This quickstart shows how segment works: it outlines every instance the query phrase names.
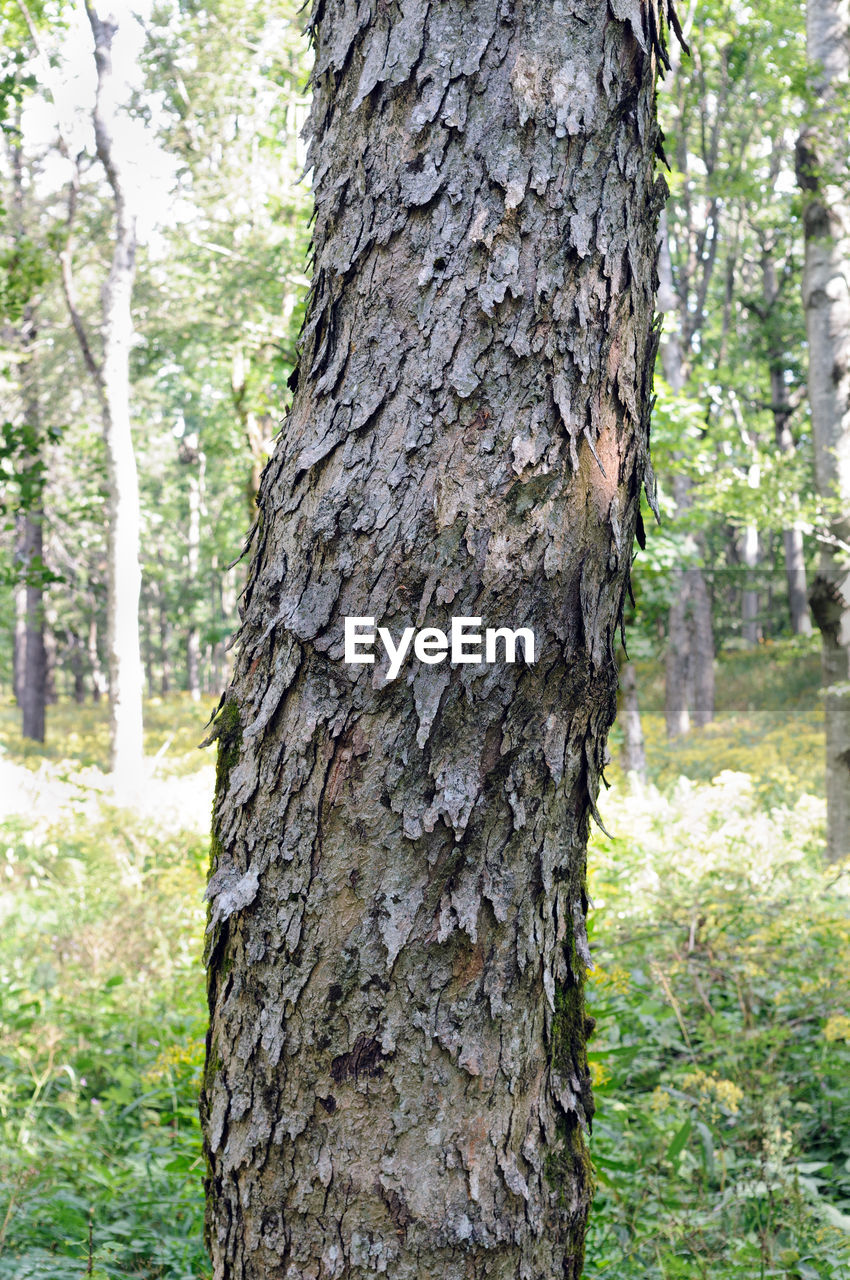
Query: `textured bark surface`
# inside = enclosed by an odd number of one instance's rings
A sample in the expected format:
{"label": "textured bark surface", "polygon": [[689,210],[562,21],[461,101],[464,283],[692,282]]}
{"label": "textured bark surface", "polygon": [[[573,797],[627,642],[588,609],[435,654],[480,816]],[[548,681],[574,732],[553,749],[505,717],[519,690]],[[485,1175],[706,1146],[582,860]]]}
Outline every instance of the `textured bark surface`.
{"label": "textured bark surface", "polygon": [[[388,1274],[400,1280],[572,1280],[579,1275],[592,1181],[584,1135],[592,1110],[585,1046],[585,844],[616,698],[615,642],[647,461],[657,217],[664,190],[654,173],[657,14],[634,0],[533,6],[478,0],[462,8],[422,1],[322,0],[314,11],[315,272],[293,405],[260,488],[258,526],[234,677],[213,729],[219,740],[208,955],[211,1021],[202,1105],[208,1167],[208,1237],[216,1280],[298,1280]],[[404,626],[450,627],[452,615],[482,617],[484,625],[534,628],[536,664],[408,665],[389,683],[385,668],[343,664],[343,617],[369,615],[398,637]]]}
{"label": "textured bark surface", "polygon": [[[665,720],[667,737],[671,739],[688,734],[691,723],[691,708],[696,726],[705,726],[714,719],[714,649],[711,597],[701,567],[675,569],[671,604],[668,617],[665,663]],[[685,356],[680,328],[688,324],[693,334],[693,318],[680,315],[681,301],[675,289],[665,215],[660,218],[658,306],[662,314],[670,313],[676,316],[669,329],[665,329],[661,342],[661,361],[665,379],[675,394],[682,392],[686,382]],[[691,504],[688,477],[680,474],[673,477],[673,490],[677,516],[684,514]],[[698,533],[693,540],[701,558],[705,556],[702,539]]]}
{"label": "textured bark surface", "polygon": [[[815,449],[816,481],[820,494],[840,501],[840,512],[832,522],[831,534],[845,543],[850,542],[850,203],[847,192],[847,129],[834,126],[829,108],[846,93],[850,75],[850,14],[845,0],[809,0],[807,11],[807,52],[813,67],[813,87],[825,108],[823,123],[806,131],[798,145],[798,174],[804,195],[805,261],[803,289],[809,352],[808,384]],[[850,574],[831,546],[825,547],[811,596],[812,611],[822,634],[826,732],[827,855],[832,860],[850,855]]]}

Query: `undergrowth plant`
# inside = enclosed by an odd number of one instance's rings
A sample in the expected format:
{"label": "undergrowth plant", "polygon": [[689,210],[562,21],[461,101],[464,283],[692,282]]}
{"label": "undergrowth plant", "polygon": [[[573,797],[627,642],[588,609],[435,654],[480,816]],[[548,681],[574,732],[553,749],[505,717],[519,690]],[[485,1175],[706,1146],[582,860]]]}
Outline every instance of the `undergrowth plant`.
{"label": "undergrowth plant", "polygon": [[[590,933],[595,962],[588,984],[590,1011],[598,1022],[590,1053],[598,1106],[591,1143],[597,1188],[584,1272],[588,1280],[836,1280],[850,1276],[850,879],[822,863],[824,811],[818,770],[822,746],[816,660],[797,649],[757,662],[747,653],[723,662],[718,685],[727,692],[716,724],[671,748],[659,737],[658,672],[641,667],[652,784],[641,788],[616,775],[600,806],[609,835],[597,832],[590,851]],[[203,904],[213,761],[195,748],[205,716],[183,699],[152,706],[149,754],[161,753],[140,811],[115,811],[103,790],[103,719],[92,709],[56,708],[54,719],[67,733],[43,754],[19,750],[10,726],[0,753],[0,892],[0,1280],[81,1280],[85,1276],[150,1280],[205,1280],[210,1274],[202,1243],[202,1163],[196,1105],[204,1037]],[[25,800],[9,806],[10,787]]]}

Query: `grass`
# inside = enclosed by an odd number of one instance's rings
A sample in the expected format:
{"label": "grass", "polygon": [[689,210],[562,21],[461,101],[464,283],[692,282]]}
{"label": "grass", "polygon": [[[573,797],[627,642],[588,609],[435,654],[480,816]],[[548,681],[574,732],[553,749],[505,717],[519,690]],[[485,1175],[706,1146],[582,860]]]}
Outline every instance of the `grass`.
{"label": "grass", "polygon": [[[591,1053],[598,1107],[592,1144],[598,1186],[587,1252],[586,1280],[850,1278],[850,912],[847,878],[823,870],[822,736],[816,655],[811,647],[789,645],[734,655],[720,665],[718,723],[670,748],[661,735],[661,674],[649,664],[639,669],[653,784],[633,789],[614,768],[600,808],[610,836],[596,832],[590,852],[591,934],[596,963],[588,988],[598,1025]],[[102,787],[107,735],[102,708],[51,707],[51,742],[44,752],[21,746],[12,708],[0,712],[0,935],[0,1280],[78,1280],[82,1275],[200,1280],[209,1274],[201,1243],[201,1160],[196,1107],[204,1027],[203,977],[199,962],[213,760],[195,748],[210,708],[177,698],[148,706],[148,751],[163,750],[140,807],[131,813],[113,810]]]}
{"label": "grass", "polygon": [[203,978],[199,962],[213,761],[196,747],[206,715],[187,699],[148,707],[148,750],[154,752],[171,739],[136,812],[116,811],[104,791],[105,717],[100,708],[51,707],[51,744],[40,752],[6,734],[0,761],[0,789],[7,803],[0,829],[0,1278],[74,1280],[83,1275],[198,1280],[208,1272],[201,1236],[201,1161],[196,1103],[204,1032]]}

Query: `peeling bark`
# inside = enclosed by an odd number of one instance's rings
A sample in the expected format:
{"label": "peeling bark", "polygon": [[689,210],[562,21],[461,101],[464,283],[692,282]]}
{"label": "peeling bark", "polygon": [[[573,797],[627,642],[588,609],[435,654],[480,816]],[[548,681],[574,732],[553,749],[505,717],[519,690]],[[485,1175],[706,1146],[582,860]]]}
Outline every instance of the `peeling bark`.
{"label": "peeling bark", "polygon": [[[208,1166],[208,1239],[216,1280],[296,1280],[388,1274],[400,1280],[578,1280],[592,1184],[585,1135],[592,1114],[583,991],[587,963],[585,845],[616,700],[615,631],[621,619],[641,482],[647,475],[657,215],[665,190],[653,171],[658,13],[638,1],[531,7],[477,0],[463,10],[426,1],[318,0],[312,23],[316,47],[311,155],[315,193],[314,273],[293,404],[260,487],[258,526],[233,679],[213,728],[220,744],[209,896],[208,983],[211,1021],[201,1108]],[[373,616],[397,637],[404,626],[450,628],[452,615],[535,630],[536,664],[409,665],[390,683],[384,668],[343,664],[343,617]]]}
{"label": "peeling bark", "polygon": [[[846,130],[835,128],[832,107],[846,94],[850,73],[850,17],[845,0],[809,0],[807,7],[807,53],[813,68],[812,85],[821,105],[819,125],[812,125],[799,140],[797,158],[798,178],[804,197],[805,262],[803,290],[809,353],[808,384],[815,452],[815,471],[818,492],[830,501],[839,500],[840,510],[831,523],[830,534],[846,544],[850,539],[850,205],[846,190]],[[827,854],[832,861],[850,855],[850,575],[832,546],[824,546],[810,599],[815,620],[821,631],[826,731]]]}

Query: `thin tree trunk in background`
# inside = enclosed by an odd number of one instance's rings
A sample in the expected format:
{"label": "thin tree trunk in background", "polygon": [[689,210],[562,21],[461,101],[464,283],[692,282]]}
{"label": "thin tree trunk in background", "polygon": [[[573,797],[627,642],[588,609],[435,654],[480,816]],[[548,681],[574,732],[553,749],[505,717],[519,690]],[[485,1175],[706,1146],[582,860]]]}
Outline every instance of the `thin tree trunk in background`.
{"label": "thin tree trunk in background", "polygon": [[155,697],[156,689],[154,662],[154,645],[153,638],[154,628],[157,622],[154,611],[152,600],[147,599],[143,610],[144,622],[142,637],[142,648],[146,686],[148,697]]}
{"label": "thin tree trunk in background", "polygon": [[[690,706],[693,702],[695,724],[704,726],[714,718],[714,650],[711,599],[701,567],[693,565],[674,569],[672,596],[668,619],[665,665],[665,720],[667,737],[671,740],[687,734],[691,725]],[[676,323],[663,333],[661,344],[661,361],[665,379],[674,393],[681,394],[685,385],[685,363],[680,331]],[[674,284],[666,221],[663,213],[660,220],[659,251],[659,310],[677,316],[679,303]],[[684,475],[676,475],[672,481],[677,518],[690,508],[689,481]],[[697,534],[694,539],[698,553],[702,555],[704,551],[702,540]]]}
{"label": "thin tree trunk in background", "polygon": [[117,794],[126,796],[138,782],[143,758],[142,713],[143,678],[139,641],[139,603],[141,584],[139,557],[140,523],[138,479],[132,437],[129,398],[129,359],[132,340],[131,298],[135,274],[136,236],[135,217],[128,204],[125,180],[113,139],[116,116],[116,88],[110,51],[117,26],[112,18],[102,21],[89,4],[85,5],[94,39],[98,78],[94,121],[97,152],[112,190],[116,221],[112,264],[102,292],[103,318],[103,360],[101,372],[109,499],[108,544],[109,603],[107,637],[110,677],[111,763]]}
{"label": "thin tree trunk in background", "polygon": [[665,659],[665,721],[667,738],[672,739],[686,735],[690,729],[690,717],[688,701],[689,653],[689,632],[687,614],[689,575],[680,569],[675,572],[674,585],[674,598],[668,613],[667,644]]}
{"label": "thin tree trunk in background", "polygon": [[715,700],[715,676],[714,669],[715,655],[712,602],[703,571],[688,571],[688,597],[690,605],[689,649],[692,659],[689,675],[692,693],[693,721],[696,727],[704,727],[713,721]]}
{"label": "thin tree trunk in background", "polygon": [[22,563],[33,576],[28,582],[26,588],[24,656],[20,697],[22,717],[22,734],[26,738],[41,742],[45,741],[45,712],[47,697],[47,656],[45,647],[43,590],[41,584],[40,567],[43,562],[43,528],[41,511],[31,511],[23,519]]}
{"label": "thin tree trunk in background", "polygon": [[[16,570],[20,576],[15,601],[15,693],[22,715],[22,737],[40,742],[45,740],[47,657],[45,649],[43,568],[44,564],[44,467],[36,358],[37,321],[35,307],[29,303],[22,308],[16,344],[20,359],[21,409],[27,440],[27,457],[21,460],[22,490],[26,491],[25,506],[16,519]],[[22,150],[17,140],[20,136],[20,121],[18,117],[9,150],[12,174],[12,195],[11,206],[14,238],[17,245],[26,234],[25,188]]]}
{"label": "thin tree trunk in background", "polygon": [[[818,492],[825,498],[840,501],[840,514],[831,521],[831,534],[846,543],[850,540],[850,206],[846,186],[846,135],[841,107],[850,81],[850,20],[846,0],[809,0],[807,7],[807,53],[812,69],[812,86],[819,101],[818,121],[806,129],[798,144],[798,176],[804,199],[805,257],[803,295],[806,316],[809,359],[808,380]],[[850,855],[850,573],[832,546],[824,545],[811,595],[812,612],[821,632],[826,733],[827,854],[831,861]]]}
{"label": "thin tree trunk in background", "polygon": [[810,636],[812,632],[812,624],[808,601],[807,577],[802,529],[796,526],[783,531],[783,544],[788,592],[789,609],[792,633],[796,635]]}
{"label": "thin tree trunk in background", "polygon": [[47,610],[46,605],[45,594],[41,591],[41,598],[43,614],[43,639],[45,658],[44,696],[46,705],[55,705],[58,700],[58,696],[56,684],[56,673],[58,668],[56,634],[56,627],[57,621],[55,609]]}
{"label": "thin tree trunk in background", "polygon": [[23,699],[23,688],[25,676],[27,616],[27,590],[25,582],[20,580],[21,567],[25,554],[25,523],[23,513],[19,512],[16,517],[15,526],[15,564],[18,577],[14,590],[15,616],[13,646],[13,692],[17,705],[21,708]]}
{"label": "thin tree trunk in background", "polygon": [[[231,388],[234,406],[242,426],[250,457],[250,470],[246,488],[248,527],[252,526],[257,514],[256,504],[263,469],[268,460],[276,425],[273,415],[266,413],[259,414],[251,408],[248,393],[249,359],[241,345],[234,349],[231,370]],[[290,314],[295,300],[288,294],[284,304]]]}
{"label": "thin tree trunk in background", "polygon": [[93,36],[97,87],[93,118],[97,156],[104,169],[113,198],[115,225],[112,262],[101,292],[102,322],[102,361],[96,360],[77,304],[72,269],[72,234],[79,174],[77,165],[70,190],[66,246],[61,256],[63,287],[72,323],[87,368],[97,388],[100,401],[107,466],[107,644],[109,674],[110,754],[115,793],[119,800],[129,800],[142,779],[143,731],[142,713],[143,673],[140,649],[139,612],[141,577],[139,558],[140,520],[138,480],[131,428],[129,360],[133,331],[131,305],[136,256],[136,219],[129,203],[123,159],[115,143],[115,126],[118,115],[116,82],[112,62],[112,43],[118,25],[112,15],[103,20],[86,0],[86,12]]}
{"label": "thin tree trunk in background", "polygon": [[237,616],[236,605],[236,584],[233,570],[220,570],[218,557],[214,555],[211,562],[211,611],[221,638],[214,643],[211,658],[211,692],[219,692],[229,680],[230,675],[228,658],[227,643],[230,635],[235,628]]}
{"label": "thin tree trunk in background", "polygon": [[93,597],[91,604],[92,611],[89,622],[87,650],[92,682],[92,698],[94,703],[98,703],[108,691],[108,686],[101,662],[98,639],[97,610],[96,602]]}
{"label": "thin tree trunk in background", "polygon": [[[585,1044],[585,845],[616,699],[615,630],[621,614],[644,470],[654,349],[655,225],[662,192],[654,177],[654,60],[651,4],[631,10],[637,27],[612,17],[607,0],[560,6],[412,4],[398,22],[380,0],[365,0],[354,22],[344,0],[324,0],[314,11],[313,165],[316,263],[293,406],[264,477],[235,675],[214,727],[219,743],[208,961],[211,1022],[201,1106],[208,1170],[208,1236],[215,1280],[386,1276],[406,1280],[579,1280],[592,1177],[584,1136],[592,1108]],[[343,616],[373,616],[397,638],[403,626],[451,627],[452,616],[535,630],[536,663],[411,664],[399,677],[343,663]]]}
{"label": "thin tree trunk in background", "polygon": [[[808,602],[803,535],[798,525],[783,530],[783,544],[788,596],[788,603],[792,633],[796,635],[812,635],[812,625]],[[776,445],[780,453],[790,455],[796,450],[791,427],[792,408],[789,400],[784,367],[779,356],[771,353],[769,375]],[[765,304],[768,315],[774,307],[779,297],[779,288],[772,254],[765,253],[762,264],[763,269]]]}
{"label": "thin tree trunk in background", "polygon": [[170,693],[172,686],[171,657],[170,651],[171,641],[171,622],[164,602],[160,599],[159,608],[159,624],[160,646],[161,676],[160,692],[165,697]]}
{"label": "thin tree trunk in background", "polygon": [[86,695],[84,665],[84,652],[82,643],[78,635],[74,634],[71,638],[69,654],[69,663],[72,675],[72,689],[74,701],[78,704],[84,704]]}
{"label": "thin tree trunk in background", "polygon": [[[758,619],[759,615],[759,592],[748,585],[742,587],[741,604],[742,636],[747,646],[755,646],[761,637],[761,630]],[[751,580],[753,570],[757,568],[759,561],[759,533],[757,527],[750,525],[743,529],[740,540],[740,560],[743,567],[745,585]]]}
{"label": "thin tree trunk in background", "polygon": [[205,455],[198,445],[198,434],[193,432],[182,439],[180,446],[180,461],[186,466],[187,474],[189,515],[187,535],[187,558],[186,591],[189,599],[190,621],[186,639],[186,655],[187,689],[194,701],[200,700],[200,636],[197,621],[197,599],[200,550],[201,517],[204,498]]}
{"label": "thin tree trunk in background", "polygon": [[644,741],[640,715],[636,672],[633,663],[626,661],[620,667],[621,708],[620,715],[623,731],[622,768],[626,774],[634,774],[644,783],[647,778],[647,771]]}
{"label": "thin tree trunk in background", "polygon": [[[24,647],[19,700],[22,714],[22,737],[41,742],[45,740],[46,707],[48,699],[48,658],[45,642],[44,592],[43,585],[44,547],[43,483],[40,479],[36,484],[38,499],[23,515],[21,523],[21,556],[18,567],[25,577]],[[26,307],[24,317],[24,333],[23,346],[26,356],[22,371],[24,410],[34,441],[41,440],[39,406],[34,359],[32,348],[35,338],[35,326],[31,310]],[[30,460],[29,466],[41,467],[41,459],[37,451]]]}
{"label": "thin tree trunk in background", "polygon": [[[668,615],[665,663],[665,720],[667,737],[671,739],[688,734],[690,727],[687,680],[689,649],[687,619],[688,580],[684,569],[678,566],[674,571],[671,606]],[[682,392],[685,382],[684,361],[679,330],[674,322],[662,335],[660,348],[662,367],[666,381],[676,395]],[[658,306],[663,315],[676,316],[677,298],[675,294],[665,215],[661,212],[658,269],[659,273]],[[675,476],[673,482],[677,514],[687,504],[687,482],[684,476]]]}

